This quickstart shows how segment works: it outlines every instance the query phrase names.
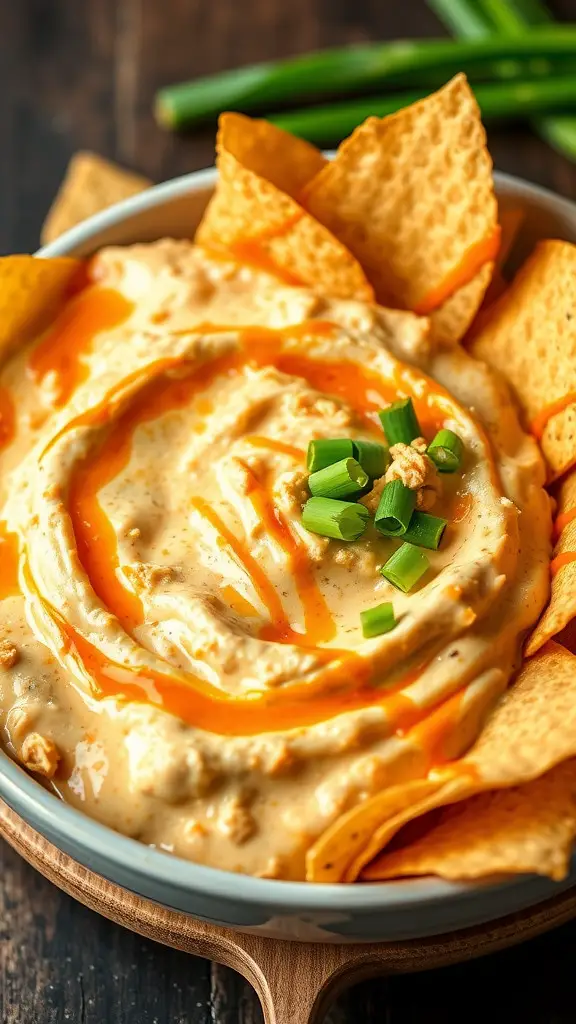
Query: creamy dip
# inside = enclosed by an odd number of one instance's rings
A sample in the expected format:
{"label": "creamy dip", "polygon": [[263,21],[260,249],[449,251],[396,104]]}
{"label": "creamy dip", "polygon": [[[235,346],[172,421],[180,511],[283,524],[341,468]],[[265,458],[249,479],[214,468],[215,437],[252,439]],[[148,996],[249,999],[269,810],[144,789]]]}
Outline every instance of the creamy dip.
{"label": "creamy dip", "polygon": [[[0,561],[0,710],[5,748],[65,799],[111,827],[171,853],[215,866],[268,877],[303,878],[306,849],[340,813],[387,785],[426,775],[433,766],[464,752],[517,667],[523,634],[536,619],[548,595],[550,512],[537,445],[520,431],[506,391],[487,369],[460,351],[429,352],[427,319],[358,302],[329,301],[305,288],[289,286],[258,266],[242,265],[184,242],[169,241],[103,250],[89,265],[90,284],[71,300],[47,333],[4,365],[0,379],[2,508]],[[403,395],[412,397],[426,439],[444,425],[458,432],[466,445],[463,472],[445,478],[434,512],[450,521],[440,550],[429,553],[431,569],[412,593],[402,595],[377,572],[399,543],[369,530],[349,545],[310,534],[300,522],[307,495],[305,453],[310,438],[337,437],[384,440],[376,412]],[[399,623],[393,633],[363,640],[359,611],[392,599]]]}

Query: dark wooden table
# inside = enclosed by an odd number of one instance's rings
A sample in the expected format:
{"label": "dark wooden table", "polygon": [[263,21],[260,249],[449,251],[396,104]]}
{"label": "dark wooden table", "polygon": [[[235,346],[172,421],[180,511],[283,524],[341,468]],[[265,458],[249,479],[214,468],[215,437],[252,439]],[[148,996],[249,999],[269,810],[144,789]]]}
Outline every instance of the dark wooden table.
{"label": "dark wooden table", "polygon": [[[92,148],[159,180],[210,164],[213,158],[213,129],[175,138],[158,130],[151,116],[151,100],[158,85],[246,62],[352,41],[443,32],[422,0],[0,0],[0,253],[35,250],[41,221],[72,153],[79,148]],[[225,1024],[261,1020],[255,995],[233,972],[155,945],[118,928],[78,905],[40,878],[6,846],[0,846],[0,1024]],[[495,1024],[568,1024],[576,1021],[574,986],[576,923],[527,945],[480,961],[424,975],[371,982],[350,991],[330,1013],[331,1024],[471,1024],[488,1020]],[[576,198],[576,167],[552,152],[526,128],[512,125],[491,133],[490,143],[496,166]],[[576,19],[576,0],[559,0],[551,5],[559,17]]]}

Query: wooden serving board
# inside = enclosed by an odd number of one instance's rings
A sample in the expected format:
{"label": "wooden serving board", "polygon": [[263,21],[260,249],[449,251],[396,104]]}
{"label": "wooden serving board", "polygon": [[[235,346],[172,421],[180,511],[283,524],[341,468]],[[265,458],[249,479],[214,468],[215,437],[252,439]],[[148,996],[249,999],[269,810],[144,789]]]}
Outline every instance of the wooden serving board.
{"label": "wooden serving board", "polygon": [[330,1003],[344,987],[378,974],[421,971],[480,956],[526,940],[576,917],[576,890],[568,891],[536,907],[483,926],[429,939],[386,943],[340,945],[293,942],[240,933],[213,925],[161,907],[103,879],[65,855],[29,826],[5,804],[0,801],[0,834],[33,866],[52,882],[85,905],[120,925],[166,945],[219,962],[240,972],[254,987],[261,1001],[265,1024],[320,1024]]}

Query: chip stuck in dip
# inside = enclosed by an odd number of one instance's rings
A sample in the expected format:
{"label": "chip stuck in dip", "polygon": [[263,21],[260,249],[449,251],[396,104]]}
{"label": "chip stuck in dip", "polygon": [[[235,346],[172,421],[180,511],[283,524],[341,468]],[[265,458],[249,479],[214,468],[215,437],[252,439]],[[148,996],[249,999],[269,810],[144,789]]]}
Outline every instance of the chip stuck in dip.
{"label": "chip stuck in dip", "polygon": [[[1,334],[0,709],[5,750],[62,798],[115,829],[177,856],[257,877],[315,881],[366,881],[430,873],[461,879],[528,870],[563,877],[576,835],[576,658],[560,641],[574,614],[572,437],[566,425],[575,396],[542,393],[556,373],[526,353],[542,351],[550,320],[559,326],[555,358],[571,359],[574,249],[569,243],[544,242],[509,286],[498,262],[500,231],[490,163],[477,107],[463,75],[437,93],[382,121],[371,118],[340,147],[333,161],[269,124],[230,113],[222,116],[217,146],[220,178],[194,241],[168,239],[100,250],[88,263],[9,256],[0,262],[0,304],[7,311]],[[552,500],[544,485],[561,477],[552,587]],[[402,827],[422,816],[416,838]],[[477,315],[496,268],[497,282]]]}

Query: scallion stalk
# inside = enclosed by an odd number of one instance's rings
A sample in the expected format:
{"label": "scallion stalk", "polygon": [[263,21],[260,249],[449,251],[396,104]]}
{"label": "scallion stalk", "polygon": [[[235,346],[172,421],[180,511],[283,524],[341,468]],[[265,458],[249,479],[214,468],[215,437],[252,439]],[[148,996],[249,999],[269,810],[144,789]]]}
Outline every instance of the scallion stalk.
{"label": "scallion stalk", "polygon": [[477,0],[428,0],[428,5],[446,27],[455,37],[469,40],[485,38],[490,35],[490,25],[483,13],[479,10]]}
{"label": "scallion stalk", "polygon": [[389,453],[387,448],[383,445],[377,442],[361,440],[354,440],[353,444],[355,457],[368,475],[370,479],[374,480],[382,476],[387,468],[389,461]]}
{"label": "scallion stalk", "polygon": [[424,575],[430,566],[428,559],[418,548],[404,542],[399,549],[392,555],[380,570],[382,576],[404,593],[408,593]]}
{"label": "scallion stalk", "polygon": [[410,521],[408,528],[401,539],[407,543],[433,550],[437,550],[439,546],[447,524],[447,520],[442,518],[433,516],[429,514],[415,510]]}
{"label": "scallion stalk", "polygon": [[378,413],[387,440],[390,447],[398,443],[410,444],[413,440],[421,435],[420,428],[411,397],[396,402]]}
{"label": "scallion stalk", "polygon": [[336,463],[325,467],[311,474],[308,479],[308,484],[310,491],[313,496],[341,499],[346,499],[361,493],[368,483],[368,476],[358,461],[354,458],[345,458]]}
{"label": "scallion stalk", "polygon": [[407,487],[399,480],[391,480],[383,489],[375,516],[374,525],[384,536],[395,537],[400,536],[406,533],[416,504],[416,491]]}
{"label": "scallion stalk", "polygon": [[367,638],[371,638],[391,631],[397,624],[392,603],[390,602],[384,602],[379,605],[361,612],[360,615],[363,637]]}
{"label": "scallion stalk", "polygon": [[441,429],[436,435],[427,448],[427,453],[430,459],[433,461],[439,472],[446,473],[454,473],[460,468],[464,449],[463,443],[460,437],[452,431],[448,429]]}
{"label": "scallion stalk", "polygon": [[[392,95],[363,98],[352,101],[312,107],[272,116],[270,120],[283,129],[319,145],[328,145],[347,137],[356,126],[370,116],[385,116],[416,102],[426,94],[422,91],[409,93],[399,92]],[[542,80],[512,81],[478,85],[473,88],[484,120],[517,119],[527,115],[571,108],[576,105],[576,75],[567,75]]]}
{"label": "scallion stalk", "polygon": [[[554,23],[552,14],[542,0],[479,0],[446,0],[428,0],[428,4],[450,31],[459,39],[468,40],[495,37],[503,33],[514,36],[528,32],[532,34],[536,28],[544,26],[546,31]],[[576,160],[576,118],[571,114],[559,114],[536,119],[534,126],[540,135],[554,148],[572,160]],[[561,70],[550,63],[550,73],[554,74]],[[524,72],[520,67],[518,77],[523,76]]]}
{"label": "scallion stalk", "polygon": [[228,71],[161,89],[155,99],[155,115],[162,126],[176,129],[216,116],[224,109],[250,111],[315,97],[335,95],[384,86],[430,87],[430,71],[438,74],[438,85],[462,69],[472,78],[477,70],[491,77],[500,77],[499,66],[511,60],[525,62],[533,58],[545,58],[550,61],[574,60],[576,29],[563,25],[525,33],[516,37],[489,37],[460,42],[443,39],[371,43],[326,50]]}
{"label": "scallion stalk", "polygon": [[342,459],[356,457],[353,442],[349,439],[330,439],[319,439],[311,440],[308,445],[307,456],[307,469],[312,473],[338,462]]}
{"label": "scallion stalk", "polygon": [[305,504],[302,514],[302,524],[308,530],[319,535],[348,542],[357,540],[365,531],[369,517],[369,511],[361,504],[322,497],[311,497]]}

